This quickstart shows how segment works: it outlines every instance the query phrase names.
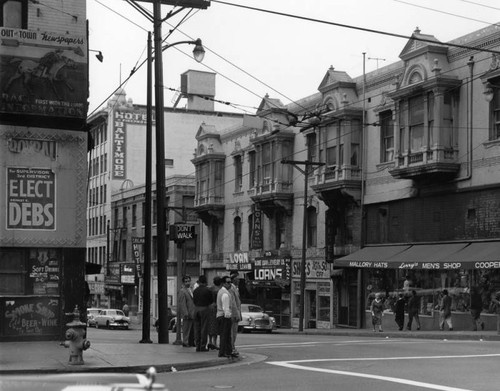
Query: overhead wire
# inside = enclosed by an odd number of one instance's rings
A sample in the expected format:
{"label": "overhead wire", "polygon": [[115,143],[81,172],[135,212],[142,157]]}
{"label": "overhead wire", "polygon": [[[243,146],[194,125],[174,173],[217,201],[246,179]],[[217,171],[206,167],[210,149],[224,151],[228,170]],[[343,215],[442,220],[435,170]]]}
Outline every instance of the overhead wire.
{"label": "overhead wire", "polygon": [[[496,51],[492,51],[488,50],[480,49],[472,47],[466,47],[467,49],[481,51],[489,52],[493,52],[496,53]],[[396,36],[411,39],[417,39],[414,37],[408,37],[396,35]],[[213,0],[213,1],[221,3],[227,4],[227,3],[215,0]],[[452,46],[456,46],[458,45],[449,45],[445,43],[442,44],[445,45]],[[459,47],[463,48],[464,46],[463,45],[459,45],[458,47]],[[435,41],[431,41],[432,43],[436,43]],[[95,1],[99,2],[98,0]],[[210,68],[210,69],[214,70],[211,68]],[[259,98],[261,98],[260,95]],[[296,152],[299,153],[299,151]],[[306,19],[308,19],[307,17]],[[191,173],[190,175],[192,175]],[[115,91],[116,93],[116,90]]]}
{"label": "overhead wire", "polygon": [[421,5],[415,4],[401,0],[392,0],[394,1],[403,4],[419,8],[424,9],[443,14],[453,16],[464,19],[489,25],[500,26],[500,25],[473,18],[465,16],[459,15],[449,12],[444,11],[429,7],[426,7]]}
{"label": "overhead wire", "polygon": [[[345,24],[334,22],[308,17],[260,8],[226,2],[221,0],[211,0],[212,2],[247,9],[260,12],[273,14],[286,17],[324,24],[372,33],[400,38],[408,40],[412,39],[429,43],[437,44],[436,40],[420,37],[410,36],[388,32],[380,30]],[[460,48],[475,51],[482,51],[500,55],[500,51],[494,50],[474,48],[468,45],[463,45],[451,42],[443,43],[439,42],[441,45]]]}

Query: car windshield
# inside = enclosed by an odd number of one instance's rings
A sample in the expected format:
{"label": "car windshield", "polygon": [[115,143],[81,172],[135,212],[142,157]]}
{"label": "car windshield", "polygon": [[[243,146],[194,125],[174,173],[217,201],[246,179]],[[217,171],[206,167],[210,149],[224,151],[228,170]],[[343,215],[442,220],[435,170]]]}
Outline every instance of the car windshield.
{"label": "car windshield", "polygon": [[243,312],[251,312],[255,313],[259,312],[263,312],[262,308],[260,306],[254,305],[242,305],[241,308]]}

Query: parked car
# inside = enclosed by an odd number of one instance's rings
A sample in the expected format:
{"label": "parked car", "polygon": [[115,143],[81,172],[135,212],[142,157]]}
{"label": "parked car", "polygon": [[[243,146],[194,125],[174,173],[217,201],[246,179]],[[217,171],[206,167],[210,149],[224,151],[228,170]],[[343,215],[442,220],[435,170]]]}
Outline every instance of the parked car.
{"label": "parked car", "polygon": [[96,327],[95,317],[99,312],[102,309],[96,308],[88,308],[87,311],[87,326],[90,327]]}
{"label": "parked car", "polygon": [[104,327],[109,328],[121,328],[128,329],[130,320],[121,310],[115,309],[101,309],[97,315],[95,316],[96,328]]}
{"label": "parked car", "polygon": [[238,324],[238,330],[243,332],[260,331],[265,331],[269,333],[276,329],[276,323],[275,318],[265,313],[261,307],[257,305],[251,304],[243,304],[242,302],[241,306],[242,320]]}

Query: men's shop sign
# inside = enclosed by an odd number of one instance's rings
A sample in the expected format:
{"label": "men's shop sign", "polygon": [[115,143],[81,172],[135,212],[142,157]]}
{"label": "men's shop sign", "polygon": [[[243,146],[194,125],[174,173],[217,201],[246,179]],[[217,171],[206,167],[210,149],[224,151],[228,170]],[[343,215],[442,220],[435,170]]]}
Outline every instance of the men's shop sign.
{"label": "men's shop sign", "polygon": [[393,262],[387,261],[383,262],[377,261],[378,262],[368,261],[343,261],[335,260],[335,266],[340,267],[370,268],[381,269],[408,269],[440,270],[457,270],[461,269],[468,270],[481,269],[479,270],[488,269],[500,269],[500,261],[489,261],[467,262]]}
{"label": "men's shop sign", "polygon": [[56,217],[55,212],[55,175],[50,169],[36,168],[29,168],[7,167],[7,229],[46,230],[54,230]]}

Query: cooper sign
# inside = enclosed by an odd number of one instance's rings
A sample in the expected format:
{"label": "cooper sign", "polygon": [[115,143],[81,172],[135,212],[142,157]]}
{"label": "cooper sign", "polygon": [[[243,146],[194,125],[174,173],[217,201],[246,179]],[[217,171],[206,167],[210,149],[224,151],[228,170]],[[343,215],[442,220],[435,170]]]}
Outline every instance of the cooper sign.
{"label": "cooper sign", "polygon": [[55,174],[49,169],[27,168],[18,168],[8,167],[7,172],[7,229],[55,230]]}

